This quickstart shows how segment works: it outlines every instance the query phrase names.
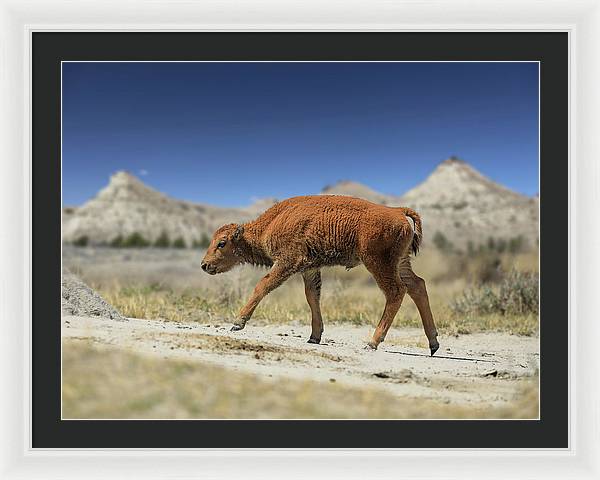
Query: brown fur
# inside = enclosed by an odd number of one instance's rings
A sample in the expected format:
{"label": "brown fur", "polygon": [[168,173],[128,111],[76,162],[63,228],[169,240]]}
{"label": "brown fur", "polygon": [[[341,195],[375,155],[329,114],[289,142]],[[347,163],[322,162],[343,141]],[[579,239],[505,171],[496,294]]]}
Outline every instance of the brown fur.
{"label": "brown fur", "polygon": [[[291,198],[276,204],[253,221],[243,225],[229,224],[216,230],[201,267],[210,274],[223,273],[240,264],[246,263],[271,267],[270,271],[260,280],[247,304],[242,309],[234,325],[233,330],[242,329],[262,299],[295,273],[303,275],[306,296],[312,312],[312,332],[309,342],[319,343],[323,329],[322,319],[319,305],[321,284],[320,267],[339,265],[351,268],[362,263],[373,276],[386,298],[386,306],[369,346],[374,349],[383,341],[406,292],[418,306],[432,354],[438,349],[437,334],[430,308],[424,280],[413,273],[410,263],[409,252],[417,253],[422,237],[421,219],[413,209],[388,207],[357,198],[331,195],[316,195]],[[414,221],[414,231],[408,219]],[[225,242],[220,248],[218,242]]]}

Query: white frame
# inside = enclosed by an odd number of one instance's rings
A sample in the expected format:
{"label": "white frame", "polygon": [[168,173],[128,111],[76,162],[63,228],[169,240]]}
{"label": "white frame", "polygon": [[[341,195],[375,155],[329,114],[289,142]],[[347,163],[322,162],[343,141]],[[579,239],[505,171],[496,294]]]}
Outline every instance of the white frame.
{"label": "white frame", "polygon": [[[201,2],[124,0],[73,2],[69,0],[0,0],[0,208],[3,222],[0,237],[0,344],[3,393],[0,397],[0,470],[2,478],[188,478],[193,475],[214,478],[303,478],[307,476],[334,478],[432,477],[457,478],[600,478],[600,388],[600,359],[594,348],[600,329],[594,314],[600,305],[592,276],[600,268],[599,244],[600,166],[600,4],[594,0],[503,0],[472,2],[464,0],[385,1],[255,0],[245,3],[211,0]],[[570,87],[569,218],[557,226],[560,233],[569,225],[570,398],[571,412],[570,449],[557,451],[527,450],[295,450],[189,450],[177,451],[155,450],[31,450],[29,442],[29,334],[31,270],[30,133],[29,60],[31,32],[44,30],[338,31],[568,31],[570,35]]]}

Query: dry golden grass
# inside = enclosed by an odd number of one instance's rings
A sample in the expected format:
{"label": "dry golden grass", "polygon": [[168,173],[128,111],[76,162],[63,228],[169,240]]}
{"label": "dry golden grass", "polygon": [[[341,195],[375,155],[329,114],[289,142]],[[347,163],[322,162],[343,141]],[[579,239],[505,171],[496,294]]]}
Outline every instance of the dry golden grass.
{"label": "dry golden grass", "polygon": [[[200,294],[189,292],[175,292],[168,290],[147,290],[143,288],[100,290],[103,297],[127,317],[153,319],[161,319],[171,321],[193,321],[206,322],[216,318],[225,321],[233,320],[243,305],[243,300],[222,304]],[[495,313],[463,316],[453,312],[443,301],[431,302],[439,332],[446,334],[463,334],[484,331],[502,331],[522,335],[535,335],[538,331],[538,316],[533,314],[521,315],[504,315]],[[376,325],[383,309],[384,301],[379,291],[375,288],[356,291],[348,290],[322,302],[322,312],[326,322]],[[267,298],[255,312],[252,321],[258,324],[271,323],[300,323],[309,322],[310,312],[301,293],[297,295],[289,295],[286,301],[282,302],[275,298]],[[407,296],[404,304],[395,321],[396,327],[421,327],[421,322],[417,310]]]}
{"label": "dry golden grass", "polygon": [[[482,331],[501,331],[524,335],[536,335],[539,327],[538,316],[534,314],[504,315],[498,313],[476,314],[457,314],[448,306],[467,289],[477,285],[479,276],[492,275],[498,261],[499,268],[529,271],[537,271],[537,253],[498,256],[491,259],[484,256],[467,259],[463,256],[448,256],[433,250],[429,250],[414,260],[414,270],[427,280],[431,304],[439,331],[445,334],[461,334]],[[133,286],[122,287],[118,282],[93,284],[95,288],[113,305],[127,317],[184,321],[209,321],[214,318],[224,321],[232,321],[244,304],[264,270],[248,267],[244,267],[216,277],[204,276],[207,282],[192,289],[172,288],[167,284],[146,284],[139,282]],[[361,266],[349,271],[339,268],[330,268],[323,271],[322,313],[326,323],[349,323],[359,325],[377,325],[384,306],[384,297],[365,268]],[[255,312],[252,321],[258,323],[309,323],[309,308],[305,299],[302,280],[296,276],[266,297]],[[418,311],[407,295],[394,323],[401,327],[421,327]]]}
{"label": "dry golden grass", "polygon": [[538,410],[537,380],[533,379],[525,385],[513,404],[500,408],[493,408],[482,404],[465,407],[425,400],[393,396],[382,391],[344,386],[337,383],[323,383],[285,379],[267,379],[198,362],[156,358],[128,352],[111,347],[98,347],[79,340],[70,340],[63,343],[63,418],[272,418],[276,419],[297,418],[536,418]]}
{"label": "dry golden grass", "polygon": [[[237,314],[266,270],[247,266],[213,277],[204,274],[199,267],[203,251],[152,251],[144,249],[123,252],[113,249],[67,249],[66,264],[124,314],[129,317],[185,321],[231,321]],[[467,290],[476,288],[482,280],[493,281],[499,269],[538,272],[538,250],[516,254],[483,254],[467,255],[445,254],[433,248],[426,248],[413,260],[414,272],[426,279],[432,307],[438,328],[442,334],[457,334],[484,331],[501,331],[524,335],[536,335],[539,329],[538,315],[504,315],[497,313],[480,314],[473,312],[458,315],[449,306]],[[340,267],[323,269],[322,311],[326,323],[348,323],[360,325],[376,325],[383,309],[385,299],[364,267],[360,266],[348,271]],[[251,320],[256,323],[308,323],[310,314],[304,295],[302,280],[296,275],[262,301]],[[395,322],[396,327],[421,327],[418,313],[412,301],[406,296]]]}

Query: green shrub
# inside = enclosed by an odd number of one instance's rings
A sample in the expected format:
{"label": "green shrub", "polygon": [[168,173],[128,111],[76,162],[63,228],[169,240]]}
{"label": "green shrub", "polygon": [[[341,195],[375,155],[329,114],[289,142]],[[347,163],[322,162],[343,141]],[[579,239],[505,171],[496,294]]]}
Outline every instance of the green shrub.
{"label": "green shrub", "polygon": [[451,241],[447,239],[443,233],[437,231],[433,238],[433,242],[436,247],[441,251],[447,253],[451,252],[455,249]]}
{"label": "green shrub", "polygon": [[118,235],[118,236],[112,239],[109,245],[114,248],[119,248],[123,247],[124,240],[122,235]]}
{"label": "green shrub", "polygon": [[211,242],[211,238],[205,233],[203,233],[200,239],[195,239],[192,244],[193,249],[194,248],[195,248],[207,249]]}
{"label": "green shrub", "polygon": [[497,286],[481,285],[479,288],[465,291],[462,296],[451,302],[450,307],[454,312],[461,314],[484,314],[497,313],[504,315],[538,314],[539,308],[539,279],[537,273],[529,272],[519,272],[512,269]]}
{"label": "green shrub", "polygon": [[510,239],[508,243],[508,251],[511,253],[519,253],[525,251],[527,248],[526,242],[525,238],[521,235],[518,236]]}
{"label": "green shrub", "polygon": [[86,235],[82,235],[75,240],[73,241],[73,245],[80,247],[84,247],[88,245],[89,241],[89,237]]}
{"label": "green shrub", "polygon": [[507,248],[507,244],[506,240],[502,239],[499,239],[496,244],[496,251],[499,253],[503,253],[506,249]]}
{"label": "green shrub", "polygon": [[479,251],[485,251],[493,253],[502,253],[507,252],[515,254],[516,253],[521,253],[528,250],[526,239],[521,235],[514,237],[507,240],[503,238],[497,238],[489,237],[486,244],[479,246]]}
{"label": "green shrub", "polygon": [[173,241],[172,246],[174,248],[186,248],[186,244],[184,239],[181,237],[179,237]]}
{"label": "green shrub", "polygon": [[126,248],[141,248],[149,246],[150,242],[143,237],[140,233],[134,232],[125,238],[122,246]]}
{"label": "green shrub", "polygon": [[208,248],[211,242],[211,238],[205,233],[204,232],[200,240],[199,245],[200,248]]}
{"label": "green shrub", "polygon": [[[487,243],[483,249],[483,250],[487,250],[488,253],[503,253],[509,251],[512,253],[518,253],[518,250],[516,248],[519,242],[518,240],[513,239],[507,240],[503,238],[497,238],[489,237]],[[511,244],[513,249],[511,251]]]}
{"label": "green shrub", "polygon": [[476,251],[472,240],[469,240],[467,244],[467,253],[472,256],[473,255],[474,255]]}
{"label": "green shrub", "polygon": [[161,235],[158,237],[154,243],[154,246],[160,248],[166,248],[170,247],[171,243],[168,235],[166,231],[162,231]]}

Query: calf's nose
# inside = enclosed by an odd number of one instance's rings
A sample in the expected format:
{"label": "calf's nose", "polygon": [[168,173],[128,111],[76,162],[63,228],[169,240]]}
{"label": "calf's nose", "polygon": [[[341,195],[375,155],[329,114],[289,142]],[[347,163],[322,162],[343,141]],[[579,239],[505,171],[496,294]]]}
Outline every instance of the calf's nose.
{"label": "calf's nose", "polygon": [[203,262],[202,261],[201,266],[202,270],[207,271],[208,266],[207,263]]}

